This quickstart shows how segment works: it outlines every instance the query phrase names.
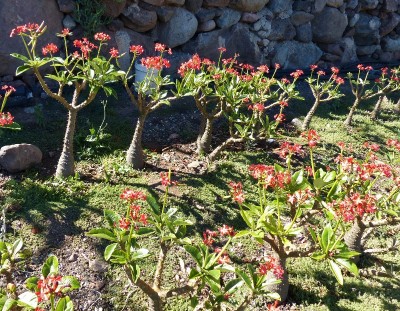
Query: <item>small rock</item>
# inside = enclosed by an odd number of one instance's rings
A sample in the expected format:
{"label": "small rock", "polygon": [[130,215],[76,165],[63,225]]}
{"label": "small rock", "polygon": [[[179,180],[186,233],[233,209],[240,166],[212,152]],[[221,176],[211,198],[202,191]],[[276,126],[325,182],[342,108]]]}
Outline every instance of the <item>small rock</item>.
{"label": "small rock", "polygon": [[175,133],[174,133],[170,135],[168,139],[169,140],[174,140],[179,138],[179,134]]}
{"label": "small rock", "polygon": [[97,290],[98,291],[102,289],[105,285],[106,284],[105,281],[99,280],[101,281],[97,281],[93,283],[93,289]]}
{"label": "small rock", "polygon": [[196,161],[198,160],[194,161],[188,164],[188,168],[197,168],[201,166],[202,162],[200,161]]}
{"label": "small rock", "polygon": [[63,20],[62,23],[63,23],[63,27],[72,30],[77,27],[75,26],[77,25],[75,21],[70,15],[66,15]]}
{"label": "small rock", "polygon": [[30,144],[15,144],[5,146],[0,149],[0,165],[6,170],[11,173],[23,171],[34,165],[40,164],[42,159],[42,153],[38,147],[34,145]]}
{"label": "small rock", "polygon": [[108,269],[108,264],[106,262],[99,260],[96,259],[94,260],[89,261],[89,269],[93,271],[94,272],[106,272]]}
{"label": "small rock", "polygon": [[75,262],[78,258],[78,254],[76,253],[72,253],[68,259],[68,262]]}
{"label": "small rock", "polygon": [[246,12],[242,14],[240,22],[247,23],[251,24],[256,22],[262,17],[259,14],[255,13],[250,13]]}
{"label": "small rock", "polygon": [[299,129],[303,128],[302,127],[303,122],[299,119],[297,118],[293,118],[295,119],[292,119],[291,123],[294,127],[295,125],[295,128]]}
{"label": "small rock", "polygon": [[28,108],[24,108],[23,111],[28,114],[34,114],[35,110],[35,108],[33,107],[26,107]]}

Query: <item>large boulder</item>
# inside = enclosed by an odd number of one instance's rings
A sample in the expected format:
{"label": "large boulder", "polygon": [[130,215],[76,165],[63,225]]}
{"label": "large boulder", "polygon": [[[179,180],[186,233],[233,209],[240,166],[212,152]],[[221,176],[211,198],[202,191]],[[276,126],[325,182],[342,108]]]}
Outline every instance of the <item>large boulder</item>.
{"label": "large boulder", "polygon": [[176,7],[173,17],[166,23],[160,23],[158,31],[159,40],[163,43],[167,45],[172,48],[183,44],[190,40],[195,34],[198,27],[198,22],[194,14],[183,8]]}
{"label": "large boulder", "polygon": [[239,23],[232,27],[199,34],[196,38],[191,40],[182,47],[182,51],[193,54],[193,53],[197,53],[202,57],[206,57],[216,61],[218,60],[220,53],[217,47],[224,47],[228,50],[223,55],[224,58],[233,57],[235,53],[239,53],[238,62],[249,63],[255,65],[263,63],[264,59],[257,42],[259,39],[252,33],[247,25]]}
{"label": "large boulder", "polygon": [[117,0],[119,1],[111,0],[102,0],[102,2],[105,8],[105,12],[104,15],[109,17],[114,18],[118,17],[123,11],[126,5],[126,0]]}
{"label": "large boulder", "polygon": [[216,20],[216,25],[220,28],[227,28],[237,23],[238,23],[241,18],[241,14],[239,11],[228,8],[224,8],[223,10],[222,8],[222,14]]}
{"label": "large boulder", "polygon": [[231,7],[240,11],[247,12],[257,12],[261,10],[269,1],[270,0],[231,0],[230,5]]}
{"label": "large boulder", "polygon": [[379,44],[380,40],[379,30],[381,25],[381,21],[378,17],[363,13],[360,13],[360,17],[355,26],[355,33],[354,38],[357,45],[365,46],[370,45],[374,45]]}
{"label": "large boulder", "polygon": [[274,14],[278,14],[286,11],[290,11],[292,8],[293,1],[291,0],[270,0],[268,4],[268,7]]}
{"label": "large boulder", "polygon": [[0,150],[0,165],[7,171],[11,173],[15,173],[23,171],[34,165],[40,164],[42,159],[42,153],[39,148],[34,145],[28,144],[16,144],[4,146]]}
{"label": "large boulder", "polygon": [[59,42],[55,34],[60,32],[62,28],[63,13],[60,12],[58,4],[56,0],[39,0],[35,1],[34,5],[27,5],[26,0],[13,0],[12,3],[7,4],[3,3],[0,10],[0,27],[2,34],[2,44],[0,44],[0,76],[11,75],[15,75],[16,68],[21,65],[21,61],[10,56],[10,53],[15,53],[26,54],[25,49],[20,38],[17,37],[9,38],[12,29],[17,26],[29,23],[36,23],[40,24],[43,20],[47,26],[47,31],[40,39],[38,43],[38,48],[50,42]]}
{"label": "large boulder", "polygon": [[122,15],[121,13],[121,18],[124,23],[126,27],[138,32],[144,32],[148,31],[152,29],[156,26],[157,22],[157,15],[155,11],[150,11],[142,8],[134,4],[132,4],[123,10]]}
{"label": "large boulder", "polygon": [[272,22],[272,26],[271,31],[268,37],[269,40],[278,41],[288,40],[292,40],[295,36],[296,35],[296,31],[295,27],[291,24],[290,18],[286,18],[288,19],[274,19]]}
{"label": "large boulder", "polygon": [[360,0],[361,9],[364,10],[369,10],[374,9],[378,6],[379,2],[379,0]]}
{"label": "large boulder", "polygon": [[277,43],[274,48],[275,52],[272,62],[280,64],[284,69],[291,69],[308,68],[310,64],[315,64],[319,60],[323,53],[315,44],[311,43],[304,43],[293,41],[286,41],[281,43]]}
{"label": "large boulder", "polygon": [[316,14],[314,19],[312,21],[313,41],[320,43],[334,43],[340,40],[345,30],[348,23],[347,16],[341,13],[338,9],[330,7],[325,7],[320,13]]}

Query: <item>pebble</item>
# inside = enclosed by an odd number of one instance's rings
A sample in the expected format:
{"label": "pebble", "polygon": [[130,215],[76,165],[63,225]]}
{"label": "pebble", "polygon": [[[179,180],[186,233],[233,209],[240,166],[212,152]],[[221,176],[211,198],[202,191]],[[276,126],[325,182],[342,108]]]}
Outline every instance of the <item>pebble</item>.
{"label": "pebble", "polygon": [[188,168],[196,168],[200,166],[201,166],[202,162],[195,160],[197,161],[194,161],[188,164]]}
{"label": "pebble", "polygon": [[89,269],[93,271],[94,272],[106,272],[108,269],[108,264],[106,262],[95,259],[96,260],[93,260],[89,261]]}
{"label": "pebble", "polygon": [[72,253],[68,259],[69,262],[75,262],[78,258],[78,254],[76,253]]}

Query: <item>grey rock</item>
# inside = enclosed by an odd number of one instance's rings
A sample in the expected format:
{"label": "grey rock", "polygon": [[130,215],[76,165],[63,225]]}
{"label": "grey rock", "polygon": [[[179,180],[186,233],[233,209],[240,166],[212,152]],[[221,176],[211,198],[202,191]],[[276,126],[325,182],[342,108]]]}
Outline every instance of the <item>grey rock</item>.
{"label": "grey rock", "polygon": [[389,13],[387,17],[388,18],[382,19],[382,23],[380,29],[380,36],[385,36],[395,29],[400,22],[400,15],[395,13]]}
{"label": "grey rock", "polygon": [[229,28],[216,30],[205,33],[201,33],[182,47],[182,51],[193,54],[193,53],[197,53],[203,57],[209,58],[215,61],[217,61],[219,57],[218,47],[224,47],[228,50],[224,54],[224,58],[233,57],[235,53],[239,54],[238,62],[244,62],[242,63],[259,64],[264,62],[263,55],[257,43],[260,39],[251,32],[248,25],[239,23]]}
{"label": "grey rock", "polygon": [[220,17],[218,17],[215,21],[217,26],[222,29],[227,28],[239,22],[240,18],[241,18],[241,14],[239,11],[232,9],[228,8],[224,8]]}
{"label": "grey rock", "polygon": [[241,17],[240,21],[244,23],[248,23],[251,24],[257,22],[261,17],[261,15],[256,13],[252,13],[244,12]]}
{"label": "grey rock", "polygon": [[69,256],[68,261],[69,262],[73,262],[77,261],[78,257],[79,257],[77,253],[73,253]]}
{"label": "grey rock", "polygon": [[296,27],[296,33],[295,40],[299,41],[300,42],[308,43],[312,41],[312,30],[311,23],[309,22]]}
{"label": "grey rock", "polygon": [[184,5],[185,1],[186,0],[166,0],[166,4],[169,5],[173,5],[180,6]]}
{"label": "grey rock", "polygon": [[327,1],[328,0],[315,0],[314,7],[313,13],[314,11],[314,13],[318,13],[323,12],[321,11],[325,8]]}
{"label": "grey rock", "polygon": [[253,27],[254,31],[261,31],[259,30],[267,31],[268,33],[270,32],[272,28],[272,22],[263,17],[260,20],[253,24]]}
{"label": "grey rock", "polygon": [[270,1],[268,0],[231,0],[230,3],[230,7],[231,7],[240,11],[247,12],[258,12]]}
{"label": "grey rock", "polygon": [[208,7],[224,7],[228,6],[228,5],[230,1],[228,0],[203,0],[203,6]]}
{"label": "grey rock", "polygon": [[146,10],[136,5],[130,5],[121,13],[121,18],[124,23],[126,27],[138,32],[144,32],[148,31],[152,29],[156,26],[157,20],[157,15],[155,11]]}
{"label": "grey rock", "polygon": [[101,260],[94,259],[89,261],[89,268],[91,271],[100,273],[105,272],[108,270],[108,265],[105,261]]}
{"label": "grey rock", "polygon": [[290,21],[289,17],[288,19],[276,19],[272,21],[272,28],[268,38],[270,40],[279,41],[288,40],[292,40],[296,35],[296,30],[295,28]]}
{"label": "grey rock", "polygon": [[109,17],[114,18],[118,17],[123,11],[126,5],[127,1],[125,0],[117,0],[119,1],[111,0],[101,0],[101,1],[105,8],[104,11],[104,15]]}
{"label": "grey rock", "polygon": [[320,43],[333,43],[339,41],[342,37],[348,23],[346,15],[341,13],[338,9],[329,7],[325,7],[320,13],[316,14],[312,22],[313,41]]}
{"label": "grey rock", "polygon": [[294,26],[298,26],[309,22],[314,19],[314,15],[303,11],[297,11],[293,13],[291,17],[291,21]]}
{"label": "grey rock", "polygon": [[68,13],[72,13],[75,9],[75,1],[73,0],[57,0],[57,1],[59,8],[60,12],[68,14]]}
{"label": "grey rock", "polygon": [[174,10],[172,8],[168,7],[160,7],[156,9],[157,16],[159,21],[163,22],[167,22],[171,19],[174,14]]}
{"label": "grey rock", "polygon": [[196,168],[200,167],[203,163],[200,161],[196,161],[198,160],[194,161],[188,164],[188,167],[191,168]]}
{"label": "grey rock", "polygon": [[354,27],[359,20],[360,18],[360,14],[356,13],[358,14],[354,14],[354,16],[350,18],[349,23],[348,27],[349,26],[350,27]]}
{"label": "grey rock", "polygon": [[379,31],[380,25],[381,27],[381,22],[379,18],[365,13],[360,13],[360,17],[358,21],[355,26],[355,31],[354,38],[357,45],[372,45],[379,44],[380,40]]}
{"label": "grey rock", "polygon": [[296,2],[295,0],[292,7],[294,11],[303,11],[309,13],[312,11],[314,4],[314,0],[297,0]]}
{"label": "grey rock", "polygon": [[185,8],[191,12],[193,13],[197,13],[201,8],[203,3],[203,0],[186,0],[185,4]]}
{"label": "grey rock", "polygon": [[347,8],[351,9],[355,9],[358,5],[358,0],[348,0],[347,3]]}
{"label": "grey rock", "polygon": [[384,0],[384,9],[388,12],[396,12],[398,10],[399,2],[398,0]]}
{"label": "grey rock", "polygon": [[69,28],[67,29],[73,30],[76,26],[77,25],[75,21],[70,15],[66,15],[63,20],[64,21],[62,21],[64,29],[65,28]]}
{"label": "grey rock", "polygon": [[369,10],[374,9],[378,6],[379,2],[379,0],[361,0],[359,1],[362,10]]}
{"label": "grey rock", "polygon": [[300,119],[296,118],[294,118],[293,120],[292,118],[291,124],[297,129],[302,129],[302,125],[303,123]]}
{"label": "grey rock", "polygon": [[209,20],[203,23],[199,24],[197,31],[198,32],[208,32],[214,30],[216,27],[216,22],[213,20]]}
{"label": "grey rock", "polygon": [[40,164],[42,159],[42,153],[38,147],[34,145],[30,144],[15,144],[5,146],[0,149],[0,165],[7,171],[11,173],[15,173],[23,171],[29,168],[34,165]]}
{"label": "grey rock", "polygon": [[277,43],[274,48],[275,52],[272,62],[280,64],[284,69],[291,69],[308,68],[310,64],[315,64],[319,60],[323,53],[315,44],[311,43],[303,43],[295,41],[286,41],[281,43]]}
{"label": "grey rock", "polygon": [[118,50],[122,56],[118,60],[120,68],[124,71],[127,71],[129,68],[131,60],[130,59],[130,51],[129,53],[130,47],[130,37],[127,31],[122,30],[115,32],[115,37],[114,37],[117,44]]}
{"label": "grey rock", "polygon": [[385,52],[399,52],[400,50],[400,38],[394,39],[393,39],[389,37],[385,37],[382,41],[382,47]]}
{"label": "grey rock", "polygon": [[331,7],[338,8],[342,6],[344,2],[343,0],[327,0],[326,5]]}
{"label": "grey rock", "polygon": [[380,49],[380,46],[378,45],[371,45],[367,46],[357,46],[357,55],[360,56],[369,56],[373,54],[376,50]]}
{"label": "grey rock", "polygon": [[340,63],[343,65],[350,63],[356,63],[359,61],[357,55],[356,46],[353,38],[349,37],[345,37],[347,38],[343,38],[341,44],[343,51]]}
{"label": "grey rock", "polygon": [[[166,44],[172,48],[183,44],[190,40],[195,34],[198,27],[198,22],[194,14],[183,8],[174,8],[175,12],[172,18],[166,23],[160,23],[160,25],[158,33],[160,41]],[[183,28],[182,25],[186,25]]]}
{"label": "grey rock", "polygon": [[279,14],[286,11],[291,10],[292,8],[293,1],[291,0],[270,0],[268,4],[268,9],[270,10],[275,14]]}
{"label": "grey rock", "polygon": [[213,19],[216,15],[216,10],[214,9],[209,9],[203,8],[199,10],[196,15],[197,18],[199,23],[203,23]]}

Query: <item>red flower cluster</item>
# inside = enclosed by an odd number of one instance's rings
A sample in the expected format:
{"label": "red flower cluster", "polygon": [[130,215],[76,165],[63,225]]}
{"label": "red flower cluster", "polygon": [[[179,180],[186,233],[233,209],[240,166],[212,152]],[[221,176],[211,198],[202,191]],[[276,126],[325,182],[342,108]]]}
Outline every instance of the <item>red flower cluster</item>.
{"label": "red flower cluster", "polygon": [[218,48],[218,51],[221,53],[225,53],[226,52],[226,48],[225,48],[222,46]]}
{"label": "red flower cluster", "polygon": [[204,232],[203,233],[203,243],[207,246],[212,246],[215,240],[213,239],[218,236],[218,232],[209,230],[208,229]]}
{"label": "red flower cluster", "polygon": [[269,187],[274,188],[278,187],[283,189],[287,185],[291,182],[291,173],[286,171],[282,172],[275,172],[274,166],[269,166],[261,164],[254,164],[249,166],[249,171],[251,176],[256,179],[260,180],[264,187],[267,188]]}
{"label": "red flower cluster", "polygon": [[27,24],[18,26],[11,31],[10,36],[11,37],[18,35],[20,35],[27,32],[36,32],[40,30],[40,25],[35,23],[29,23]]}
{"label": "red flower cluster", "polygon": [[392,147],[396,149],[398,150],[396,151],[400,151],[400,141],[393,139],[389,139],[387,142],[387,146]]}
{"label": "red flower cluster", "polygon": [[380,146],[379,145],[375,143],[366,142],[363,144],[363,148],[364,147],[371,150],[372,151],[377,152],[380,148]]}
{"label": "red flower cluster", "polygon": [[245,200],[245,196],[243,192],[242,183],[240,182],[235,182],[231,181],[229,184],[229,186],[231,189],[231,193],[234,200],[240,204],[242,204]]}
{"label": "red flower cluster", "polygon": [[173,185],[177,185],[177,183],[176,181],[172,181],[169,173],[165,172],[161,172],[160,174],[161,180],[161,184],[166,187],[169,186]]}
{"label": "red flower cluster", "polygon": [[117,49],[113,48],[111,48],[109,52],[112,58],[117,58],[119,55],[119,51]]}
{"label": "red flower cluster", "polygon": [[16,91],[17,90],[13,87],[11,86],[5,85],[0,88],[5,91],[5,96],[7,97],[12,93]]}
{"label": "red flower cluster", "polygon": [[349,196],[346,196],[339,204],[339,211],[342,216],[344,221],[349,222],[354,220],[357,216],[362,217],[366,213],[375,213],[377,209],[376,203],[376,199],[374,196],[366,194],[362,197],[360,193],[354,193]]}
{"label": "red flower cluster", "polygon": [[135,190],[127,189],[125,189],[120,196],[121,199],[130,201],[131,202],[139,200],[145,201],[146,200],[146,196],[143,192]]}
{"label": "red flower cluster", "polygon": [[59,50],[57,46],[53,43],[50,43],[48,44],[42,48],[42,53],[45,57],[48,54],[54,54],[58,52]]}
{"label": "red flower cluster", "polygon": [[290,204],[294,206],[296,205],[300,205],[304,203],[308,200],[312,198],[314,195],[309,188],[304,190],[299,190],[295,192],[292,194],[288,194],[288,196],[287,200],[289,203]]}
{"label": "red flower cluster", "polygon": [[296,71],[291,73],[290,76],[294,78],[294,79],[298,79],[300,76],[304,74],[305,73],[301,70],[297,69]]}
{"label": "red flower cluster", "polygon": [[160,56],[152,56],[154,57],[150,57],[142,58],[141,61],[142,65],[147,68],[149,69],[150,68],[158,70],[162,70],[163,67],[168,68],[170,67],[170,63],[167,59],[163,58]]}
{"label": "red flower cluster", "polygon": [[363,71],[372,71],[373,69],[373,67],[371,66],[365,66],[361,64],[357,65],[358,70]]}
{"label": "red flower cluster", "polygon": [[316,147],[316,146],[320,139],[320,137],[315,130],[311,129],[306,132],[301,133],[301,137],[306,138],[308,142],[309,147],[312,148]]}
{"label": "red flower cluster", "polygon": [[178,68],[178,72],[182,78],[183,77],[184,77],[187,71],[192,70],[200,70],[202,63],[202,61],[198,54],[194,54],[191,59],[188,60],[188,61],[181,64],[179,70]]}
{"label": "red flower cluster", "polygon": [[165,52],[166,50],[168,54],[172,54],[172,50],[169,48],[168,50],[167,47],[165,44],[157,43],[155,45],[155,51],[157,51],[161,53]]}
{"label": "red flower cluster", "polygon": [[301,154],[304,152],[299,144],[292,144],[288,142],[283,142],[280,147],[278,153],[281,158],[286,159],[289,155],[289,157],[294,154]]}
{"label": "red flower cluster", "polygon": [[98,41],[108,41],[112,38],[109,35],[101,32],[94,34],[94,39]]}
{"label": "red flower cluster", "polygon": [[0,112],[0,127],[13,124],[14,117],[9,113],[11,112],[4,113]]}
{"label": "red flower cluster", "polygon": [[36,294],[39,303],[43,301],[48,301],[52,295],[55,295],[62,296],[62,292],[61,291],[63,287],[60,284],[62,277],[57,275],[52,275],[45,278],[42,276],[38,282],[37,285],[39,290]]}
{"label": "red flower cluster", "polygon": [[143,54],[144,53],[144,49],[143,46],[139,45],[131,45],[130,48],[130,52],[135,54],[136,56],[139,55]]}
{"label": "red flower cluster", "polygon": [[58,33],[57,36],[60,37],[64,37],[64,38],[68,36],[71,36],[72,34],[73,33],[69,31],[71,30],[67,28],[65,28],[60,32],[62,33]]}
{"label": "red flower cluster", "polygon": [[224,224],[222,227],[218,228],[218,230],[221,236],[228,236],[233,237],[235,235],[234,228]]}
{"label": "red flower cluster", "polygon": [[262,112],[266,109],[265,108],[264,104],[260,103],[256,103],[252,105],[249,105],[248,108],[250,110],[259,111],[257,112]]}
{"label": "red flower cluster", "polygon": [[285,121],[286,119],[285,115],[282,113],[278,113],[280,114],[276,114],[275,113],[274,118],[278,123],[281,123]]}
{"label": "red flower cluster", "polygon": [[266,275],[270,271],[274,274],[277,279],[282,279],[284,274],[284,271],[282,267],[279,263],[277,259],[271,256],[268,256],[265,260],[265,262],[261,264],[260,265],[258,269],[258,274],[262,275]]}
{"label": "red flower cluster", "polygon": [[[86,38],[82,38],[82,40],[75,40],[73,41],[73,45],[81,50],[82,56],[83,58],[87,59],[91,51],[98,48],[99,47],[92,43]],[[77,56],[77,54],[74,55]]]}
{"label": "red flower cluster", "polygon": [[266,65],[262,65],[258,67],[257,66],[257,70],[262,73],[269,73],[269,67]]}

